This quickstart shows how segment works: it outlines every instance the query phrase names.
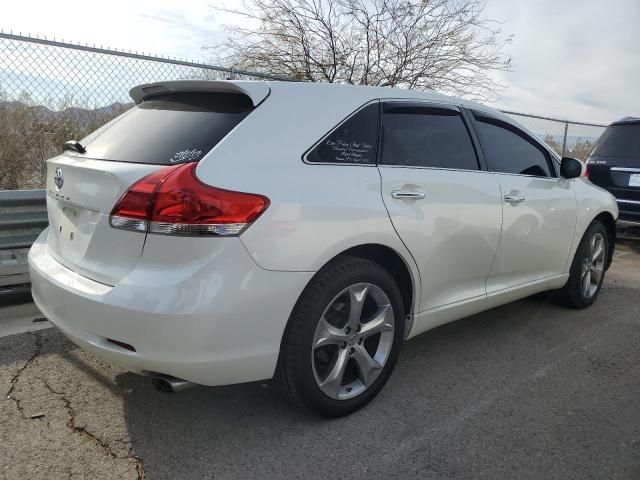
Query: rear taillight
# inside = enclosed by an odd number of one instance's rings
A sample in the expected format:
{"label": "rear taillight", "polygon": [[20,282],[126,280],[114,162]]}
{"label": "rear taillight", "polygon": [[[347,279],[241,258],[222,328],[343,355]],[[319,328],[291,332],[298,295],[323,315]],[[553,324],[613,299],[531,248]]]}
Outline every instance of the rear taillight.
{"label": "rear taillight", "polygon": [[157,171],[145,177],[132,186],[119,200],[110,215],[110,225],[115,228],[159,234],[188,236],[215,235],[223,236],[238,235],[262,214],[269,205],[269,199],[261,195],[225,190],[204,184],[195,175],[197,163],[188,163],[182,165],[167,167]]}
{"label": "rear taillight", "polygon": [[585,164],[584,177],[589,178],[590,173],[589,170],[589,165],[587,161],[585,161]]}
{"label": "rear taillight", "polygon": [[110,225],[115,228],[119,228],[144,232],[148,231],[148,220],[150,216],[152,207],[152,201],[157,188],[168,176],[183,165],[177,165],[158,170],[140,180],[131,187],[120,199],[112,211],[110,217]]}

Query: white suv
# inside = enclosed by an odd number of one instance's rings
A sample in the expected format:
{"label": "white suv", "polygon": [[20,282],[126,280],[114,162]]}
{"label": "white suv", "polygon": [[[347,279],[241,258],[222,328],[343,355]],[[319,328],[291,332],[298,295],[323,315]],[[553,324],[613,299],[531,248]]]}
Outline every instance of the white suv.
{"label": "white suv", "polygon": [[218,385],[274,378],[292,400],[323,416],[340,416],[360,408],[378,393],[390,375],[404,340],[444,323],[542,291],[560,289],[557,296],[565,304],[582,309],[595,300],[612,256],[618,211],[613,197],[581,177],[581,164],[573,159],[560,160],[548,147],[503,114],[481,105],[431,93],[381,88],[274,82],[179,81],[138,86],[130,92],[137,106],[80,142],[68,142],[64,155],[48,160],[47,198],[50,225],[30,250],[33,298],[44,314],[75,343],[132,371],[153,376],[156,387],[169,391],[191,384]]}

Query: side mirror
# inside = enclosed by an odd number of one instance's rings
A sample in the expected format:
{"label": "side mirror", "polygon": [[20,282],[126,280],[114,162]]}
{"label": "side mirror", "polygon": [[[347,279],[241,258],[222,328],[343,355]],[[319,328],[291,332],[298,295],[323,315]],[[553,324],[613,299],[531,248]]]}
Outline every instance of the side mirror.
{"label": "side mirror", "polygon": [[562,177],[567,179],[576,178],[581,176],[583,172],[583,164],[581,161],[571,157],[563,157],[561,161],[560,173]]}

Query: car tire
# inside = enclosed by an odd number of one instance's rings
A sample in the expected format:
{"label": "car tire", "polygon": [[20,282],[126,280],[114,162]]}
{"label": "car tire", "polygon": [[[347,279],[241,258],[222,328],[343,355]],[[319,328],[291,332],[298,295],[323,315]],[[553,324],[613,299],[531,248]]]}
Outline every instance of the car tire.
{"label": "car tire", "polygon": [[381,266],[369,260],[353,256],[341,255],[317,273],[304,290],[294,308],[283,337],[275,378],[276,382],[293,403],[321,416],[330,418],[344,416],[361,408],[374,398],[386,383],[395,365],[404,337],[405,312],[401,293],[393,277]]}
{"label": "car tire", "polygon": [[580,242],[571,265],[569,279],[563,288],[557,291],[555,298],[556,302],[567,307],[578,309],[585,309],[594,303],[600,291],[608,264],[609,248],[609,240],[607,230],[601,222],[596,220],[588,228]]}

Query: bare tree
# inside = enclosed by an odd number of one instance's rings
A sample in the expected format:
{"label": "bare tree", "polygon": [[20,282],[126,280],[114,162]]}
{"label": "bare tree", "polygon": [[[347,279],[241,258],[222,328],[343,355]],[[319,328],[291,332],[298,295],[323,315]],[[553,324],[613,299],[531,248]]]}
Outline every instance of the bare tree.
{"label": "bare tree", "polygon": [[555,140],[554,136],[548,133],[547,133],[544,138],[544,142],[549,146],[557,153],[562,156],[563,150],[563,145]]}
{"label": "bare tree", "polygon": [[72,97],[64,98],[55,105],[48,102],[53,109],[40,105],[27,92],[21,93],[16,101],[8,101],[0,85],[0,189],[43,188],[46,178],[46,160],[62,152],[63,143],[70,139],[80,139],[128,109],[130,105],[114,104],[108,107],[86,109],[73,107],[74,101]]}
{"label": "bare tree", "polygon": [[243,9],[219,9],[243,17],[244,21],[227,27],[230,36],[220,45],[210,49],[214,52],[228,52],[224,55],[216,54],[216,60],[242,69],[259,71],[303,80],[435,90],[457,95],[484,99],[502,87],[493,79],[492,72],[510,69],[510,57],[504,53],[504,46],[512,37],[500,42],[500,23],[482,18],[485,0],[243,0]]}
{"label": "bare tree", "polygon": [[551,134],[547,134],[544,138],[545,143],[551,147],[560,155],[564,154],[576,158],[583,161],[591,151],[595,145],[593,141],[589,139],[578,138],[572,146],[566,146],[563,150],[563,145],[555,140]]}
{"label": "bare tree", "polygon": [[570,152],[572,157],[582,160],[586,159],[587,156],[591,151],[595,145],[594,142],[588,139],[584,139],[578,138],[576,142],[572,148]]}

